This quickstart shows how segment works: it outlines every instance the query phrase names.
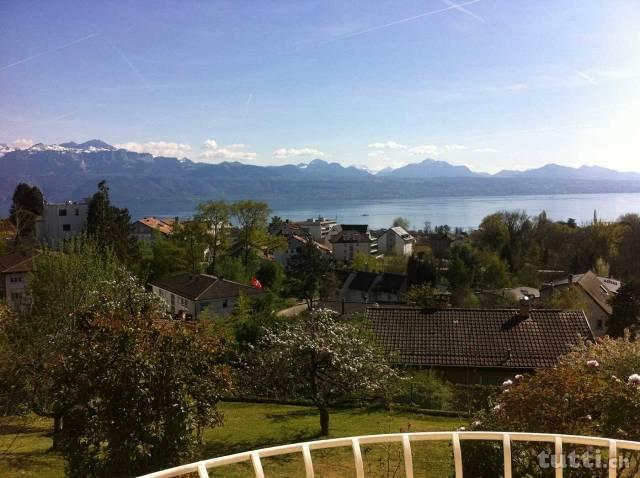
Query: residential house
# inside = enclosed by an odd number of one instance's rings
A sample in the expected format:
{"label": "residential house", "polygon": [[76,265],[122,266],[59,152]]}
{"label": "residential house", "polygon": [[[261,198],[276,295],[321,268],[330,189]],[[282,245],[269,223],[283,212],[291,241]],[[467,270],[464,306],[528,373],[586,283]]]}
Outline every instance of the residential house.
{"label": "residential house", "polygon": [[133,231],[133,234],[138,240],[148,242],[157,237],[168,236],[173,233],[174,226],[178,218],[159,218],[152,216],[147,216],[133,223],[132,227]]}
{"label": "residential house", "polygon": [[541,300],[549,299],[561,291],[571,287],[578,291],[585,304],[585,312],[595,336],[601,336],[606,334],[607,326],[608,321],[613,312],[612,307],[609,302],[616,294],[621,284],[618,280],[603,277],[599,277],[594,273],[590,271],[583,274],[569,275],[564,278],[552,282],[544,286],[540,291]]}
{"label": "residential house", "polygon": [[402,227],[396,226],[385,231],[377,238],[378,248],[378,252],[386,254],[402,256],[411,256],[413,252],[413,246],[415,242],[415,238]]}
{"label": "residential house", "polygon": [[404,297],[407,291],[407,276],[398,274],[355,271],[336,270],[334,273],[338,281],[335,289],[331,295],[332,300],[340,302],[365,304],[382,303],[399,303],[404,301]]}
{"label": "residential house", "polygon": [[27,298],[26,294],[28,279],[28,275],[34,267],[34,260],[40,253],[35,250],[29,250],[27,251],[20,251],[0,256],[0,301],[4,301],[8,306],[17,309],[26,304]]}
{"label": "residential house", "polygon": [[586,317],[581,311],[531,309],[528,305],[522,305],[520,309],[423,309],[415,307],[383,306],[367,308],[366,316],[370,320],[375,336],[397,364],[405,367],[433,369],[446,380],[460,384],[497,384],[519,373],[531,372],[536,369],[553,367],[561,356],[569,352],[573,346],[594,339]]}
{"label": "residential house", "polygon": [[43,214],[36,222],[36,237],[38,241],[51,245],[55,245],[66,239],[68,239],[81,233],[85,230],[87,219],[89,206],[88,202],[80,202],[68,201],[64,203],[45,203],[43,207]]}
{"label": "residential house", "polygon": [[331,237],[331,242],[334,256],[337,260],[344,261],[351,261],[359,254],[378,256],[378,250],[377,242],[369,233],[367,225],[340,225],[338,233]]}
{"label": "residential house", "polygon": [[495,305],[495,303],[507,301],[509,302],[518,303],[524,299],[531,301],[533,304],[540,299],[540,290],[536,288],[525,286],[519,286],[521,287],[508,288],[489,290],[485,290],[478,292],[483,296],[491,303]]}
{"label": "residential house", "polygon": [[263,293],[262,289],[206,274],[183,274],[163,279],[157,279],[149,283],[154,293],[164,299],[167,305],[167,312],[176,318],[182,317],[188,320],[197,320],[199,315],[204,311],[217,315],[227,316],[232,310],[240,295],[255,296]]}
{"label": "residential house", "polygon": [[297,256],[300,252],[308,239],[312,240],[315,247],[324,255],[330,256],[332,252],[331,248],[311,238],[311,236],[306,236],[299,234],[286,234],[285,236],[287,243],[286,249],[274,251],[274,259],[284,267],[286,267],[289,260],[293,257]]}

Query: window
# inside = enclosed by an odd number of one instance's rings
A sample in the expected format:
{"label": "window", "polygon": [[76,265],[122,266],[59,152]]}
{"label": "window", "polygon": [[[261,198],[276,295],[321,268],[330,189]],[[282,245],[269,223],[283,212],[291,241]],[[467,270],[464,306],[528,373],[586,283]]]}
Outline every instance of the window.
{"label": "window", "polygon": [[67,216],[67,210],[65,209],[60,209],[59,212],[59,216]]}
{"label": "window", "polygon": [[67,232],[71,231],[71,225],[69,224],[63,224],[62,229],[63,231]]}
{"label": "window", "polygon": [[75,215],[78,216],[79,216],[80,213],[78,208],[76,208],[75,211]]}
{"label": "window", "polygon": [[12,277],[10,279],[11,284],[12,283],[21,283],[22,281],[22,277],[16,276]]}
{"label": "window", "polygon": [[227,308],[228,306],[228,300],[224,300],[222,304],[223,309],[224,308]]}
{"label": "window", "polygon": [[604,321],[601,319],[600,318],[597,322],[597,328],[600,330],[604,329]]}

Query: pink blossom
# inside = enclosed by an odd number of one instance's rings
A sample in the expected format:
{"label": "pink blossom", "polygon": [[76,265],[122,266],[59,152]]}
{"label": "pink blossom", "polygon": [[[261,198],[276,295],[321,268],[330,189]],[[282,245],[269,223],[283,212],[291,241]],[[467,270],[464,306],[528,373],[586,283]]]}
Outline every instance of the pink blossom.
{"label": "pink blossom", "polygon": [[515,374],[515,378],[516,380],[520,380],[525,377],[521,374],[517,374],[516,376]]}
{"label": "pink blossom", "polygon": [[509,387],[513,385],[513,381],[511,380],[507,380],[503,382],[502,386],[505,387]]}
{"label": "pink blossom", "polygon": [[590,360],[586,362],[586,365],[591,368],[598,368],[600,365],[598,361],[596,360]]}
{"label": "pink blossom", "polygon": [[640,374],[636,374],[638,373],[631,375],[628,380],[629,385],[632,385],[640,388]]}

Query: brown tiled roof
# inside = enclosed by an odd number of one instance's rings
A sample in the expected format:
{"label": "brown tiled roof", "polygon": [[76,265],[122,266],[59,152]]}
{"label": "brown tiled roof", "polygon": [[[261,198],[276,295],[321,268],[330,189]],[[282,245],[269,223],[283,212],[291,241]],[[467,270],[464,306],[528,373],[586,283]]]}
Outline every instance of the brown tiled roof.
{"label": "brown tiled roof", "polygon": [[247,295],[255,295],[263,293],[261,289],[257,289],[252,286],[238,283],[206,274],[183,274],[172,277],[151,281],[150,285],[155,286],[191,300],[197,301],[202,300],[213,300],[238,297],[241,293]]}
{"label": "brown tiled roof", "polygon": [[505,309],[454,309],[428,310],[412,307],[369,307],[366,312],[375,333],[386,351],[396,354],[394,359],[399,363],[412,366],[477,367],[524,369],[550,367],[557,363],[558,357],[568,352],[571,346],[585,340],[594,340],[585,315],[582,311],[531,310],[529,318],[520,317],[517,310]]}
{"label": "brown tiled roof", "polygon": [[28,251],[20,251],[0,256],[0,273],[7,273],[30,272],[33,267],[34,258],[40,254],[37,250],[30,250]]}
{"label": "brown tiled roof", "polygon": [[361,233],[366,234],[368,230],[368,225],[366,224],[340,224],[340,227],[342,231],[356,231]]}
{"label": "brown tiled roof", "polygon": [[173,231],[173,225],[175,221],[174,219],[162,219],[151,216],[149,217],[145,217],[137,221],[155,230],[164,234],[171,234]]}

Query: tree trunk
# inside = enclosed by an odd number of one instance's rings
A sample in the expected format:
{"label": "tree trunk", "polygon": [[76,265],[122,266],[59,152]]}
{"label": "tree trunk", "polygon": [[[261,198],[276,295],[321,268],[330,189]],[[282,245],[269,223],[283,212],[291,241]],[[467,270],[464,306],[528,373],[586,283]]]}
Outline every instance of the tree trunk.
{"label": "tree trunk", "polygon": [[53,430],[52,439],[52,445],[51,450],[59,450],[60,445],[60,441],[62,429],[62,417],[59,415],[55,415],[54,418]]}
{"label": "tree trunk", "polygon": [[329,433],[329,420],[330,418],[329,411],[326,405],[319,405],[320,419],[321,435],[326,437]]}

